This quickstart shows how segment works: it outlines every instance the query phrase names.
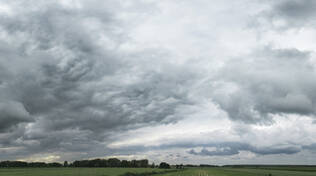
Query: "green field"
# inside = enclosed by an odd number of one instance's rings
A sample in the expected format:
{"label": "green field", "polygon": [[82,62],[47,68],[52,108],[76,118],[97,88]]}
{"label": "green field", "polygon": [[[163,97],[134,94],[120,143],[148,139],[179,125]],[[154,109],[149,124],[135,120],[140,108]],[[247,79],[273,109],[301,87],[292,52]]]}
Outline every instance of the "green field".
{"label": "green field", "polygon": [[136,176],[137,174],[140,176],[150,175],[159,176],[267,176],[270,174],[273,176],[316,176],[316,167],[299,168],[285,167],[280,168],[274,167],[276,168],[259,168],[261,169],[253,168],[188,168],[181,170],[171,170],[173,169],[165,170],[161,169],[139,168],[18,168],[0,169],[0,176],[127,176],[126,172],[127,173],[136,173],[129,175]]}

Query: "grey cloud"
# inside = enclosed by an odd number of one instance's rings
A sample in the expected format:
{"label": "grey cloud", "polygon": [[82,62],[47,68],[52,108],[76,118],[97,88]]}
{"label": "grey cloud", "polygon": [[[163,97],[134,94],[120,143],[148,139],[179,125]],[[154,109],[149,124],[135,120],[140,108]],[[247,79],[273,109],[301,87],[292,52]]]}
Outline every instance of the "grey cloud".
{"label": "grey cloud", "polygon": [[[14,126],[19,128],[4,135],[0,143],[7,147],[18,147],[22,153],[16,152],[16,156],[29,155],[35,153],[77,151],[94,151],[102,153],[107,152],[103,145],[111,134],[123,130],[138,128],[144,126],[176,122],[183,117],[177,114],[183,108],[193,103],[188,96],[190,88],[195,75],[189,68],[171,64],[168,57],[155,49],[148,52],[146,50],[133,53],[119,51],[118,46],[128,41],[128,26],[116,18],[116,12],[122,10],[123,6],[115,1],[97,5],[93,3],[86,4],[81,8],[68,8],[58,4],[44,1],[31,5],[25,1],[15,3],[7,3],[16,9],[15,15],[0,16],[0,26],[5,40],[1,41],[0,49],[2,53],[0,60],[1,73],[0,96],[6,99],[4,103],[15,102],[10,105],[0,104],[0,131],[6,130]],[[155,60],[156,64],[149,63],[147,58]],[[105,38],[106,42],[102,44],[101,37]],[[157,56],[153,58],[153,51]],[[28,129],[23,124],[28,124]]]}
{"label": "grey cloud", "polygon": [[224,142],[226,143],[221,143],[213,145],[208,145],[211,147],[215,147],[215,149],[213,150],[209,150],[205,148],[204,148],[199,152],[197,152],[193,149],[187,152],[194,155],[211,156],[224,156],[235,155],[240,153],[240,151],[248,151],[256,154],[263,155],[285,154],[293,154],[297,153],[301,151],[301,148],[292,146],[290,147],[284,147],[280,146],[276,147],[256,147],[246,143],[232,142]]}
{"label": "grey cloud", "polygon": [[311,0],[286,0],[284,1],[279,2],[281,3],[276,3],[275,8],[274,6],[275,13],[285,18],[287,18],[290,20],[298,20],[296,19],[305,20],[309,20],[308,17],[310,17],[316,13],[315,11],[316,5],[315,1]]}
{"label": "grey cloud", "polygon": [[281,147],[277,147],[275,148],[258,148],[260,149],[256,148],[251,150],[250,151],[254,153],[263,155],[278,154],[293,154],[297,153],[301,151],[301,149],[296,147],[288,147],[282,148],[284,147],[279,148]]}
{"label": "grey cloud", "polygon": [[316,98],[313,92],[316,88],[315,79],[315,72],[313,66],[309,63],[310,56],[309,52],[304,51],[300,51],[296,49],[273,49],[267,47],[256,52],[248,57],[239,59],[238,62],[231,62],[225,65],[219,75],[214,79],[212,96],[214,102],[218,103],[222,109],[226,111],[231,119],[243,121],[247,123],[270,123],[272,119],[270,115],[277,114],[286,114],[315,115],[315,106]]}
{"label": "grey cloud", "polygon": [[9,102],[0,102],[0,133],[10,129],[10,128],[19,124],[22,123],[32,122],[33,120],[32,118],[21,103],[8,101]]}
{"label": "grey cloud", "polygon": [[[193,106],[199,106],[201,102],[212,101],[228,114],[230,119],[247,123],[273,123],[272,114],[299,114],[314,117],[316,96],[315,69],[310,62],[312,58],[312,51],[302,51],[294,48],[282,49],[265,48],[248,55],[233,59],[211,73],[204,70],[212,62],[207,59],[194,63],[206,54],[205,50],[191,62],[178,64],[173,59],[178,53],[177,48],[172,55],[166,49],[148,47],[131,40],[129,36],[134,34],[134,27],[145,18],[159,11],[155,3],[135,0],[132,4],[114,0],[96,1],[78,1],[79,7],[75,4],[63,5],[58,2],[40,0],[28,1],[2,1],[13,9],[12,14],[1,15],[0,23],[0,154],[2,158],[15,159],[24,158],[35,154],[62,153],[65,159],[78,159],[123,153],[132,154],[143,151],[176,148],[190,149],[196,147],[205,147],[201,152],[191,150],[192,154],[216,155],[221,156],[237,154],[241,151],[249,151],[260,155],[279,154],[293,154],[300,151],[300,145],[288,147],[271,146],[264,148],[242,143],[227,143],[195,144],[179,141],[169,144],[154,147],[138,146],[128,146],[124,148],[112,149],[106,147],[110,142],[121,140],[115,135],[121,132],[138,128],[164,124],[175,123],[189,115],[185,113]],[[287,20],[289,24],[300,25],[314,23],[307,16],[313,14],[314,3],[310,1],[283,1],[275,4],[267,18],[273,17]],[[193,48],[188,54],[199,52]],[[208,150],[207,147],[213,147],[217,150]],[[160,23],[156,15],[154,22]],[[204,84],[207,78],[210,78],[208,83]],[[302,147],[306,151],[308,146]]]}
{"label": "grey cloud", "polygon": [[301,148],[308,150],[315,152],[316,152],[316,143],[313,143],[309,145],[305,145]]}
{"label": "grey cloud", "polygon": [[[198,143],[182,142],[178,142],[174,143],[164,144],[156,146],[149,146],[147,147],[138,145],[132,146],[121,147],[118,149],[112,149],[114,153],[116,151],[131,153],[135,152],[139,152],[157,150],[163,150],[173,148],[182,148],[180,149],[197,148],[202,147],[201,151],[196,151],[196,149],[192,149],[186,152],[193,155],[212,156],[227,156],[239,154],[242,151],[246,151],[251,152],[258,155],[271,155],[286,154],[288,155],[295,154],[307,149],[307,147],[303,145],[299,144],[290,144],[292,145],[284,144],[279,144],[271,146],[255,146],[251,144],[243,142],[234,142],[236,141],[231,142],[227,141],[228,142],[220,142]],[[213,148],[212,149],[207,148]]]}
{"label": "grey cloud", "polygon": [[[262,17],[268,21],[268,23],[273,27],[271,28],[277,29],[282,31],[286,29],[297,28],[301,28],[305,26],[314,26],[315,24],[315,18],[316,10],[315,12],[316,6],[316,2],[312,0],[283,0],[281,1],[277,1],[273,2],[269,5],[272,7],[268,10],[266,10],[259,15],[255,17],[254,22],[255,23],[260,23],[260,20],[257,20]],[[267,27],[263,25],[265,24],[260,24],[264,26],[261,27]]]}
{"label": "grey cloud", "polygon": [[234,155],[239,153],[239,151],[237,150],[228,149],[224,149],[219,151],[210,151],[204,148],[199,152],[197,152],[193,149],[192,149],[187,153],[195,155],[210,156],[221,156]]}
{"label": "grey cloud", "polygon": [[246,144],[237,144],[239,145],[226,146],[223,148],[216,148],[215,150],[211,150],[211,151],[205,148],[203,148],[200,152],[196,152],[193,148],[189,151],[188,152],[189,154],[207,156],[226,156],[235,155],[240,153],[240,151],[248,151],[257,154],[262,155],[266,155],[285,154],[294,154],[300,152],[301,150],[300,148],[294,147],[276,148],[268,147],[264,148],[264,147],[259,148]]}

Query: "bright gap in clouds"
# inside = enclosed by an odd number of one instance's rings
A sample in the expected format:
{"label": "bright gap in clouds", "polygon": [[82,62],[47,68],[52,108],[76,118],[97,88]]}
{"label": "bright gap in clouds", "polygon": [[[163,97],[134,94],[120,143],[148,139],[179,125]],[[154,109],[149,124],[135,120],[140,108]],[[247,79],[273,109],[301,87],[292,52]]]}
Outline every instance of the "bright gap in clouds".
{"label": "bright gap in clouds", "polygon": [[276,2],[243,0],[234,2],[226,0],[211,1],[201,0],[147,1],[137,0],[133,1],[95,0],[89,1],[77,0],[57,2],[40,0],[28,1],[4,0],[0,5],[0,157],[11,160],[46,161],[60,161],[113,156],[123,158],[146,158],[155,162],[166,161],[171,163],[242,164],[316,164],[316,122],[315,117],[316,97],[314,93],[316,89],[315,56],[315,15],[316,3],[311,0],[283,0]]}

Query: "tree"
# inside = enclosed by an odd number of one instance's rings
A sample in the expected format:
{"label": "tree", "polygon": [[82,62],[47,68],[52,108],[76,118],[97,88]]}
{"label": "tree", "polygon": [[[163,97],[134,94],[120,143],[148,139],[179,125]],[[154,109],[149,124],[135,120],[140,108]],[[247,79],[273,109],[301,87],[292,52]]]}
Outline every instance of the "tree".
{"label": "tree", "polygon": [[68,161],[64,161],[64,162],[63,166],[66,167],[68,167]]}
{"label": "tree", "polygon": [[144,159],[139,161],[140,163],[140,167],[146,168],[147,166],[148,168],[148,163],[149,163],[147,159]]}
{"label": "tree", "polygon": [[121,163],[121,167],[124,167],[125,168],[129,167],[129,162],[126,160],[122,160]]}
{"label": "tree", "polygon": [[108,158],[108,163],[110,167],[120,167],[121,163],[119,159],[115,158],[110,158],[109,160]]}
{"label": "tree", "polygon": [[60,167],[64,166],[60,163],[54,162],[52,163],[48,163],[47,166],[50,167]]}
{"label": "tree", "polygon": [[170,165],[169,164],[165,162],[161,162],[159,166],[159,168],[166,169],[170,169]]}
{"label": "tree", "polygon": [[132,160],[131,163],[131,167],[135,167],[133,168],[137,167],[137,161],[136,160]]}

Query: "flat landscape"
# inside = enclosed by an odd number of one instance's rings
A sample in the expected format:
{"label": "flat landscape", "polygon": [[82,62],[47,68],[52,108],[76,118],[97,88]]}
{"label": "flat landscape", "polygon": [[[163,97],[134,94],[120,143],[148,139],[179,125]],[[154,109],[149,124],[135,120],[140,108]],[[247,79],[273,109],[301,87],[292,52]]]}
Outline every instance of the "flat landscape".
{"label": "flat landscape", "polygon": [[218,168],[187,168],[179,170],[173,169],[162,169],[140,168],[18,168],[0,169],[0,176],[148,176],[152,175],[159,176],[316,176],[316,167],[302,167],[262,168],[234,168],[220,167]]}

